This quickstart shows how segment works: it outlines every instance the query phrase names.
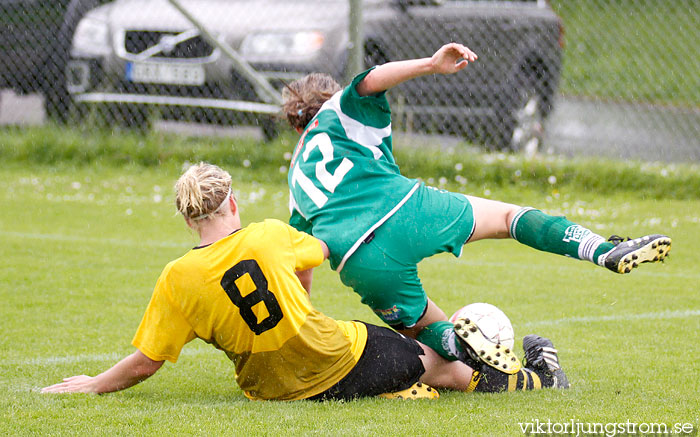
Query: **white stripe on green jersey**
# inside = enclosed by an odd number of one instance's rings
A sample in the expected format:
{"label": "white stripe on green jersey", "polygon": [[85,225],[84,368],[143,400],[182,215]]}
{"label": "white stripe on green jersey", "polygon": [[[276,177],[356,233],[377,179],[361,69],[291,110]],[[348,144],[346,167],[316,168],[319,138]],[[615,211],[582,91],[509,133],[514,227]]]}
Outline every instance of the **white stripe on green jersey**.
{"label": "white stripe on green jersey", "polygon": [[401,204],[409,198],[413,188],[418,182],[401,175],[392,153],[391,109],[384,93],[362,97],[357,92],[355,86],[368,74],[369,70],[356,77],[348,87],[337,93],[323,105],[304,131],[293,156],[288,177],[290,192],[290,224],[299,230],[307,232],[326,242],[331,252],[330,260],[332,269],[340,270],[345,262],[368,234],[391,216]]}

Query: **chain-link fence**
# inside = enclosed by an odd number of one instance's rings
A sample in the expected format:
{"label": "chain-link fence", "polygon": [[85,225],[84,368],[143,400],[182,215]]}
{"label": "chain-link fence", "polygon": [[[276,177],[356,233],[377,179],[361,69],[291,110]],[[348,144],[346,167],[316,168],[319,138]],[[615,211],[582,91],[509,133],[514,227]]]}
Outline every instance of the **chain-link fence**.
{"label": "chain-link fence", "polygon": [[669,147],[682,151],[679,160],[700,159],[700,25],[697,0],[654,1],[598,0],[513,0],[507,1],[409,0],[0,0],[0,86],[22,93],[40,93],[41,111],[7,91],[0,95],[0,122],[51,119],[62,123],[146,129],[161,120],[197,122],[225,126],[258,126],[268,138],[284,128],[275,118],[281,86],[311,71],[328,72],[344,84],[359,69],[386,61],[429,56],[444,42],[461,41],[479,54],[479,60],[455,76],[423,77],[404,84],[389,93],[394,115],[394,129],[410,132],[448,134],[494,148],[522,151],[551,150],[557,152],[629,150],[632,156],[643,148],[657,151],[660,159],[668,158]]}

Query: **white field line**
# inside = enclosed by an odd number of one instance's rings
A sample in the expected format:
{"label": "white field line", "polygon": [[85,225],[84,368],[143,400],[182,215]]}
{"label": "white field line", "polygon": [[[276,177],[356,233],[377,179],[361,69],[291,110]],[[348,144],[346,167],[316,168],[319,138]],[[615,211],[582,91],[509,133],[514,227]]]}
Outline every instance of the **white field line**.
{"label": "white field line", "polygon": [[[58,234],[17,232],[0,230],[0,236],[21,239],[32,239],[48,241],[68,242],[75,243],[90,243],[114,246],[130,247],[177,248],[188,249],[196,245],[194,238],[191,243],[181,243],[165,241],[142,240],[142,241],[119,239],[93,238]],[[475,267],[502,267],[506,266],[510,269],[517,267],[524,269],[530,269],[532,266],[528,263],[516,263],[507,261],[501,262],[495,262],[472,260],[460,260],[459,263],[466,266]],[[646,276],[661,277],[686,278],[700,278],[700,271],[696,273],[686,271],[670,273],[658,270],[650,269],[633,273],[638,276],[642,275]],[[572,269],[576,268],[576,263],[571,262],[571,266],[559,266],[558,269]],[[434,262],[442,262],[438,260]]]}
{"label": "white field line", "polygon": [[187,248],[197,243],[181,243],[165,241],[142,240],[138,241],[134,240],[102,238],[94,238],[57,234],[33,233],[6,231],[0,231],[0,235],[20,239],[32,239],[50,241],[68,242],[77,243],[90,243],[132,247],[143,247],[172,248]]}
{"label": "white field line", "polygon": [[[510,270],[517,268],[523,270],[531,271],[532,267],[532,263],[526,262],[500,261],[488,261],[472,259],[465,259],[459,258],[457,262],[459,266],[472,267],[476,268],[491,267],[499,268],[506,267]],[[634,271],[631,275],[638,276],[665,277],[682,278],[700,278],[700,270],[696,271],[678,271],[670,273],[662,268],[656,268],[650,265],[646,265]],[[581,264],[588,264],[587,268],[591,267],[590,262],[570,259],[569,262],[557,265],[557,270],[568,271],[580,271]],[[448,264],[455,261],[451,257],[432,257],[430,262]],[[674,262],[671,259],[670,263]]]}
{"label": "white field line", "polygon": [[[654,319],[658,320],[663,319],[691,318],[700,316],[700,310],[684,310],[680,311],[666,311],[650,313],[632,314],[626,314],[602,316],[575,317],[529,322],[518,326],[527,327],[557,325],[573,323],[590,323],[616,321],[629,321]],[[0,361],[0,365],[9,366],[42,366],[58,364],[70,364],[88,362],[116,362],[127,355],[113,353],[107,353],[105,354],[94,354],[63,356],[32,358],[24,360]],[[211,351],[206,348],[199,348],[195,349],[185,349],[181,352],[181,356],[191,356],[202,355]]]}
{"label": "white field line", "polygon": [[[115,363],[128,355],[127,353],[123,354],[115,353],[105,353],[101,354],[90,354],[62,356],[46,357],[32,358],[24,360],[10,360],[8,361],[0,360],[0,365],[5,366],[42,366],[80,363],[91,362],[106,362]],[[193,356],[202,355],[208,352],[213,352],[213,350],[199,348],[197,349],[183,349],[180,356]]]}
{"label": "white field line", "polygon": [[573,317],[550,320],[546,320],[527,322],[521,325],[523,327],[533,327],[557,325],[575,323],[588,323],[628,321],[645,320],[653,320],[700,317],[700,310],[685,310],[671,311],[667,311],[636,314],[620,314],[604,316],[593,316]]}

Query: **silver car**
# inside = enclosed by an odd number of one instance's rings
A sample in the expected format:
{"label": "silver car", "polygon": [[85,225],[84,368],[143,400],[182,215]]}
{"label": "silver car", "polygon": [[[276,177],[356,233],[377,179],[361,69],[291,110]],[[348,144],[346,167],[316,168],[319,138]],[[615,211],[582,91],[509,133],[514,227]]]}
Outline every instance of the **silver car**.
{"label": "silver car", "polygon": [[[276,109],[265,96],[264,89],[236,61],[236,56],[278,91],[286,83],[313,71],[328,72],[341,82],[345,80],[350,39],[348,29],[350,8],[348,0],[181,0],[177,1],[194,19],[194,23],[168,0],[117,0],[93,10],[81,21],[74,36],[68,72],[68,87],[76,104],[108,108],[110,114],[123,110],[122,122],[142,127],[154,113],[165,119],[261,125],[268,137],[275,134],[273,116]],[[406,83],[391,92],[395,123],[404,129],[465,135],[502,148],[519,149],[537,147],[542,131],[542,121],[550,111],[560,72],[562,44],[562,23],[545,0],[477,1],[445,0],[363,0],[362,5],[363,36],[366,66],[395,60],[427,56],[445,42],[462,41],[479,54],[479,61],[458,75],[440,78],[426,77]]]}

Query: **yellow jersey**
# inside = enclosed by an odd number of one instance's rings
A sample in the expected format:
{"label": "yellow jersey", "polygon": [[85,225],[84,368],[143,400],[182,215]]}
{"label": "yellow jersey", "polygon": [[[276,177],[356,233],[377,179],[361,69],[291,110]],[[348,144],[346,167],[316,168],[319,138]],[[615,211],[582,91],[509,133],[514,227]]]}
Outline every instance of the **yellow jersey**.
{"label": "yellow jersey", "polygon": [[234,364],[237,382],[248,398],[287,400],[303,399],[323,392],[344,378],[359,360],[366,345],[367,331],[363,323],[335,321],[316,310],[294,272],[319,266],[324,259],[320,241],[278,220],[267,220],[248,226],[209,245],[195,248],[166,266],[158,280],[149,304],[132,344],[152,360],[176,362],[184,344],[197,337],[224,351]]}

